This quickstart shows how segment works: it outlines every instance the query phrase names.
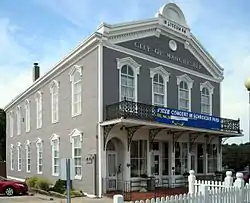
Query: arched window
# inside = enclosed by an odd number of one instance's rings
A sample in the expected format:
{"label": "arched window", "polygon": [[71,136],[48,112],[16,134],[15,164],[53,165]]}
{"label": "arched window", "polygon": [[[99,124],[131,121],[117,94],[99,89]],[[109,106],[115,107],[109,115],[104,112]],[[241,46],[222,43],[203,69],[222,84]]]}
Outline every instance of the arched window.
{"label": "arched window", "polygon": [[193,84],[193,80],[187,75],[185,74],[181,76],[177,76],[178,94],[178,106],[179,110],[187,111],[191,111],[191,91]]}
{"label": "arched window", "polygon": [[128,65],[124,65],[121,69],[121,98],[126,98],[126,100],[131,101],[135,101],[135,81],[133,69],[129,66]]}
{"label": "arched window", "polygon": [[26,132],[29,132],[30,130],[30,102],[31,101],[27,100],[25,102],[25,124]]}
{"label": "arched window", "polygon": [[212,99],[213,91],[214,87],[207,81],[208,82],[201,83],[200,87],[201,95],[201,114],[210,115],[212,115]]}
{"label": "arched window", "polygon": [[37,124],[37,128],[41,128],[42,126],[42,94],[39,90],[39,92],[37,92],[36,97],[36,108]]}
{"label": "arched window", "polygon": [[26,171],[29,173],[31,170],[31,150],[30,141],[28,140],[27,139],[25,148],[26,152]]}
{"label": "arched window", "polygon": [[54,134],[51,138],[51,142],[52,158],[52,175],[54,176],[58,176],[60,171],[60,140],[58,135]]}
{"label": "arched window", "polygon": [[120,101],[124,100],[125,99],[129,101],[132,101],[137,102],[137,76],[139,73],[140,69],[140,65],[136,62],[130,57],[125,57],[127,58],[117,59],[117,69],[119,70],[119,74],[120,92],[119,90],[120,97]]}
{"label": "arched window", "polygon": [[160,106],[164,106],[165,104],[165,88],[164,81],[163,77],[159,74],[155,74],[154,78],[153,79],[153,93],[154,101],[154,105]]}
{"label": "arched window", "polygon": [[18,105],[16,113],[17,123],[17,135],[20,135],[21,133],[21,107],[19,106]]}
{"label": "arched window", "polygon": [[17,160],[18,162],[17,167],[18,171],[21,171],[22,169],[22,155],[21,144],[19,141],[17,144]]}
{"label": "arched window", "polygon": [[189,104],[190,100],[189,95],[189,91],[187,83],[185,81],[181,81],[179,87],[179,108],[180,110],[189,111]]}
{"label": "arched window", "polygon": [[37,156],[37,174],[42,174],[43,170],[43,143],[41,139],[39,137],[36,142]]}
{"label": "arched window", "polygon": [[72,92],[72,116],[76,116],[81,114],[82,108],[82,70],[80,66],[75,65],[72,69],[70,73],[71,88]]}
{"label": "arched window", "polygon": [[53,81],[52,82],[50,87],[51,99],[51,109],[52,123],[54,123],[58,122],[59,118],[59,94],[58,96],[59,90],[59,83],[55,80]]}

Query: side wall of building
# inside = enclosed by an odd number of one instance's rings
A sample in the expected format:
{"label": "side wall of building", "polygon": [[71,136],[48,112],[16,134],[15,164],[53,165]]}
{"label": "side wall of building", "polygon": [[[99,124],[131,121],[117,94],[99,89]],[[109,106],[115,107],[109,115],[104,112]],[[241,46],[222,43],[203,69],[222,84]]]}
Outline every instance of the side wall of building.
{"label": "side wall of building", "polygon": [[[83,137],[82,146],[82,179],[73,181],[74,187],[91,194],[95,193],[94,177],[97,175],[94,171],[94,164],[87,164],[86,157],[90,154],[97,154],[97,147],[96,130],[98,110],[97,100],[98,92],[98,76],[97,72],[98,68],[98,48],[95,48],[83,57],[75,63],[70,62],[66,65],[69,67],[60,73],[60,70],[47,81],[43,83],[32,92],[7,111],[7,171],[9,176],[20,178],[24,178],[32,176],[43,176],[53,181],[55,181],[61,177],[52,176],[52,151],[50,138],[51,138],[53,134],[60,136],[60,158],[72,157],[72,148],[69,135],[75,128],[82,132]],[[70,72],[73,65],[78,65],[82,67],[82,113],[78,116],[72,118],[71,105],[72,94],[70,78]],[[52,125],[51,116],[51,101],[50,84],[53,79],[59,82],[59,122]],[[41,129],[36,129],[36,109],[35,94],[38,90],[42,92],[42,104],[43,108],[42,112],[43,120]],[[37,174],[37,163],[36,142],[39,137],[43,142],[43,173],[40,175]],[[24,105],[27,98],[30,102],[31,116],[31,128],[30,132],[26,133],[25,128],[25,109]],[[26,173],[26,163],[25,144],[28,139],[31,143],[31,173]],[[17,105],[21,105],[21,115],[22,119],[21,130],[21,134],[17,136],[16,125],[16,111]],[[22,158],[22,170],[17,172],[17,143],[21,142]],[[14,136],[10,138],[10,130],[9,115],[10,111],[14,111]],[[10,170],[10,148],[11,144],[14,145],[14,170]]]}

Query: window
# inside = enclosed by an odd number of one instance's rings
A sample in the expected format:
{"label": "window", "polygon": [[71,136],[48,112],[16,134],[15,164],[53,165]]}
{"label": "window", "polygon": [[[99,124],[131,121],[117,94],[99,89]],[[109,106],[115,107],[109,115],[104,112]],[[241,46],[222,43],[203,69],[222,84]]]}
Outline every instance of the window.
{"label": "window", "polygon": [[59,89],[59,84],[55,79],[51,84],[50,88],[51,98],[51,109],[52,123],[54,123],[58,122],[59,116],[59,97],[58,93]]}
{"label": "window", "polygon": [[200,143],[198,144],[197,145],[197,173],[201,174],[204,173],[205,169],[204,171],[205,165],[205,152],[204,147],[205,145]]}
{"label": "window", "polygon": [[21,142],[17,143],[17,163],[18,171],[21,171],[22,169],[22,154],[21,147],[21,143],[19,143]]}
{"label": "window", "polygon": [[9,128],[10,132],[10,137],[13,137],[14,124],[13,111],[11,111],[9,115],[9,126],[10,130]]}
{"label": "window", "polygon": [[133,60],[132,58],[128,57],[127,58],[119,59],[117,59],[117,67],[119,71],[120,89],[120,99],[121,101],[125,99],[129,101],[132,101],[137,102],[137,76],[139,73],[140,69],[140,65]]}
{"label": "window", "polygon": [[41,92],[37,92],[36,97],[36,108],[37,124],[37,128],[41,128],[42,126],[42,94]]}
{"label": "window", "polygon": [[30,142],[31,141],[27,140],[26,145],[26,172],[30,173],[29,172],[31,171],[31,153]]}
{"label": "window", "polygon": [[21,107],[19,106],[18,105],[16,113],[17,123],[17,135],[20,135],[21,133]]}
{"label": "window", "polygon": [[200,87],[201,95],[201,114],[212,115],[212,98],[214,87],[208,82],[203,82],[205,83],[201,83]]}
{"label": "window", "polygon": [[167,106],[167,83],[169,80],[169,78],[170,74],[162,67],[161,66],[151,69],[150,70],[150,76],[152,79],[152,104],[158,106]]}
{"label": "window", "polygon": [[133,140],[131,144],[130,156],[131,160],[131,177],[142,177],[147,175],[147,140]]}
{"label": "window", "polygon": [[181,76],[177,76],[178,94],[178,106],[179,110],[187,111],[191,111],[191,89],[193,85],[193,80],[187,75],[185,74]]}
{"label": "window", "polygon": [[169,144],[168,142],[164,142],[163,144],[163,148],[162,161],[162,167],[163,167],[162,171],[162,175],[169,175],[169,161],[168,157],[169,151]]}
{"label": "window", "polygon": [[217,171],[217,146],[214,144],[209,144],[207,145],[208,149],[208,173],[215,173],[213,172]]}
{"label": "window", "polygon": [[76,116],[81,114],[82,108],[82,74],[82,70],[80,66],[74,66],[71,71],[70,74],[70,79],[72,88],[72,116]]}
{"label": "window", "polygon": [[29,132],[30,130],[30,101],[28,100],[26,100],[25,105],[25,118],[26,124],[25,122],[26,126],[25,124],[26,128],[26,132]]}
{"label": "window", "polygon": [[175,175],[181,175],[188,171],[188,150],[187,143],[177,142],[175,142]]}
{"label": "window", "polygon": [[43,144],[41,139],[39,138],[38,138],[36,143],[37,153],[37,172],[38,174],[42,174],[43,168]]}
{"label": "window", "polygon": [[14,170],[14,159],[13,154],[14,146],[12,143],[10,146],[10,169],[13,170]]}
{"label": "window", "polygon": [[55,134],[54,134],[51,139],[52,153],[52,174],[53,176],[57,176],[59,175],[60,165],[60,155],[59,153],[60,149],[59,136]]}
{"label": "window", "polygon": [[82,140],[82,132],[78,131],[80,130],[74,129],[70,135],[70,139],[72,146],[72,157],[74,161],[75,167],[75,178],[77,179],[81,179],[82,177]]}

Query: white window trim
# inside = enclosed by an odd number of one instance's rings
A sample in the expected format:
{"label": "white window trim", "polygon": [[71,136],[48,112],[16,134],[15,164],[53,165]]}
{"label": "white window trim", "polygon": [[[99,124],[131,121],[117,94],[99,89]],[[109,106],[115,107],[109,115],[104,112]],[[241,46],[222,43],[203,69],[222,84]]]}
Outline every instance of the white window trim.
{"label": "white window trim", "polygon": [[9,126],[10,130],[9,128],[10,137],[13,137],[14,133],[14,115],[13,111],[10,111],[9,118],[9,122],[10,120],[9,124],[10,122]]}
{"label": "white window trim", "polygon": [[14,159],[13,154],[14,146],[12,143],[10,146],[10,170],[13,171],[14,169],[14,167],[13,163]]}
{"label": "white window trim", "polygon": [[182,81],[186,82],[188,86],[189,96],[189,111],[192,111],[191,107],[192,101],[192,95],[191,93],[194,81],[195,80],[192,80],[187,74],[183,74],[185,75],[177,76],[178,95],[178,110],[180,106],[179,93],[179,86]]}
{"label": "white window trim", "polygon": [[17,120],[16,118],[17,130],[17,135],[21,135],[21,119],[22,121],[21,114],[21,107],[19,106],[17,106],[16,116]]}
{"label": "white window trim", "polygon": [[[53,80],[50,84],[50,88],[51,100],[51,118],[52,124],[55,123],[57,123],[59,120],[59,82],[57,80]],[[54,111],[53,106],[54,108],[53,101],[54,103],[53,99],[54,94],[57,94],[57,110],[56,108],[57,119],[55,119],[53,115],[54,115],[53,113]],[[54,88],[55,86],[55,90]]]}
{"label": "white window trim", "polygon": [[[32,170],[28,170],[28,147],[32,147],[31,146],[31,144],[29,140],[27,140],[25,145],[25,149],[26,161],[26,172],[28,173],[32,172],[30,171]],[[31,148],[30,149],[30,157],[31,155]],[[30,169],[31,169],[31,162],[30,164]],[[31,156],[30,158],[30,163],[31,161]]]}
{"label": "white window trim", "polygon": [[[38,91],[35,96],[36,104],[36,121],[37,129],[40,129],[42,126],[43,116],[43,112],[42,114],[43,110],[43,103],[42,105],[43,101],[42,94],[40,91]],[[38,118],[39,120],[38,115],[38,101],[40,106],[41,104],[41,117],[40,126],[38,120]]]}
{"label": "white window trim", "polygon": [[70,75],[71,89],[71,107],[72,117],[75,117],[81,115],[82,111],[82,86],[81,89],[81,105],[80,112],[79,112],[75,114],[74,113],[74,96],[73,98],[74,94],[73,95],[74,91],[74,85],[73,81],[74,77],[74,75],[77,71],[80,74],[81,78],[81,85],[82,83],[82,66],[76,65],[74,65],[71,70],[69,74]]}
{"label": "white window trim", "polygon": [[51,159],[52,163],[52,176],[59,176],[59,172],[57,173],[54,172],[54,158],[53,147],[54,141],[58,141],[59,149],[59,161],[60,159],[60,138],[57,134],[53,134],[51,138],[50,139],[51,144],[52,156],[51,155],[52,161]]}
{"label": "white window trim", "polygon": [[31,125],[30,124],[30,100],[26,99],[25,104],[25,126],[26,132],[29,132],[30,130]]}
{"label": "white window trim", "polygon": [[[37,161],[36,165],[37,169],[37,174],[43,174],[43,140],[42,142],[41,138],[38,138],[36,142],[36,154],[37,160],[35,161]],[[39,155],[38,150],[39,144],[41,146],[42,150],[42,171],[39,171]]]}
{"label": "white window trim", "polygon": [[121,101],[124,99],[122,98],[121,97],[121,70],[124,65],[128,65],[129,66],[133,69],[134,77],[135,96],[135,102],[139,101],[138,100],[138,81],[137,77],[140,73],[140,69],[141,65],[139,64],[134,60],[130,57],[125,57],[127,58],[117,58],[117,68],[119,71],[119,101]]}
{"label": "white window trim", "polygon": [[157,66],[159,67],[153,68],[150,69],[150,73],[152,88],[152,105],[154,105],[154,91],[153,89],[154,85],[154,81],[153,79],[156,74],[158,74],[162,76],[164,81],[164,107],[167,107],[167,98],[168,98],[167,94],[168,90],[167,92],[168,84],[170,75],[171,74],[167,72],[162,66]]}
{"label": "white window trim", "polygon": [[[79,136],[80,136],[80,140],[82,144],[83,140],[83,133],[77,129],[75,129],[70,133],[69,137],[70,135],[70,140],[72,151],[72,157],[74,160],[74,146],[73,148],[74,144],[74,139],[72,138]],[[81,169],[81,176],[77,175],[75,175],[75,179],[81,180],[82,178],[82,172],[83,172]],[[82,146],[81,144],[81,148],[82,150]],[[82,154],[81,157],[82,159]]]}
{"label": "white window trim", "polygon": [[213,104],[212,100],[213,100],[212,98],[214,90],[214,86],[208,81],[205,82],[200,84],[200,90],[201,94],[200,94],[202,97],[202,92],[203,88],[207,88],[209,92],[209,99],[210,101],[209,100],[210,104],[210,108],[209,112],[210,110],[210,115],[212,115]]}
{"label": "white window trim", "polygon": [[[17,144],[17,170],[20,171],[22,170],[22,155],[21,144],[19,141]],[[21,162],[20,164],[19,157],[20,155]]]}

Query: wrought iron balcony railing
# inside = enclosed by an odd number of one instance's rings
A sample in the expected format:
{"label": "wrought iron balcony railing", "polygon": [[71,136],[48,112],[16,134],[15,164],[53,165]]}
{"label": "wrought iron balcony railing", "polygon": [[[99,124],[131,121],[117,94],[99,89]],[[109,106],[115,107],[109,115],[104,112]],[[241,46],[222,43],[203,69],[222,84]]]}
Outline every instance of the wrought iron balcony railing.
{"label": "wrought iron balcony railing", "polygon": [[120,102],[109,105],[106,106],[106,116],[105,120],[110,120],[119,118],[123,117],[124,118],[137,119],[157,122],[181,126],[198,128],[202,128],[210,130],[222,131],[225,132],[241,134],[240,125],[240,119],[236,120],[205,115],[197,113],[192,112],[188,112],[175,109],[166,108],[142,103],[129,101],[124,100]]}

